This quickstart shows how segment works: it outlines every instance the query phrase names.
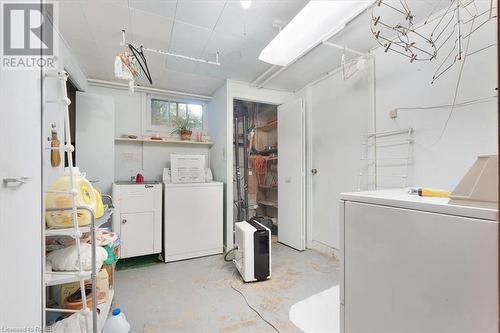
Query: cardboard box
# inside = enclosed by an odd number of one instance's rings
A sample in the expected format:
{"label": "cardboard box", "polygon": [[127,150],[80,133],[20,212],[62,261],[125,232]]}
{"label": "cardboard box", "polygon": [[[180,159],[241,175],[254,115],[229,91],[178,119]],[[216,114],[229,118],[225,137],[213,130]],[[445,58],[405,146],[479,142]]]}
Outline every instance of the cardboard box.
{"label": "cardboard box", "polygon": [[[69,283],[51,287],[50,291],[51,295],[51,299],[57,303],[61,307],[63,307],[64,301],[66,298],[75,292],[80,288],[80,282],[73,282]],[[98,274],[97,277],[96,292],[97,294],[98,304],[102,304],[108,300],[110,286],[109,275],[109,271],[103,268]],[[92,282],[89,280],[84,281],[86,284]]]}

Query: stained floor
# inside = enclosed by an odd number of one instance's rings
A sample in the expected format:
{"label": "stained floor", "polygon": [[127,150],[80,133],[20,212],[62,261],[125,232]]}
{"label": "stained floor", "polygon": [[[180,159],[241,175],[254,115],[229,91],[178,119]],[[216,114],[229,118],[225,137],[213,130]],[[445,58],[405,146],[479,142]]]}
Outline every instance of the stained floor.
{"label": "stained floor", "polygon": [[240,290],[246,297],[249,303],[259,311],[264,318],[270,322],[281,332],[301,332],[289,320],[289,308],[297,302],[339,283],[338,262],[333,258],[313,250],[299,252],[288,247],[274,242],[272,248],[272,278],[268,281],[244,284],[232,263],[224,262],[222,255],[201,258],[120,271],[116,272],[114,306],[122,309],[131,325],[131,332],[219,332],[223,333],[236,332],[276,332],[273,328],[266,323],[247,306],[243,297],[231,288],[232,286]]}

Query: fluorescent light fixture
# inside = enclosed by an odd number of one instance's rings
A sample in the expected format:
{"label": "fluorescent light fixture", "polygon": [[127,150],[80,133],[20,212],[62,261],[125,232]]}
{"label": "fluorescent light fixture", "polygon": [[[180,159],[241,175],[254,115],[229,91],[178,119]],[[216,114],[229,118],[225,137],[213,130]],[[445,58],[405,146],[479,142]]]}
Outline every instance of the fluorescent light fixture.
{"label": "fluorescent light fixture", "polygon": [[241,7],[245,9],[247,9],[251,6],[252,2],[251,0],[241,0],[240,3]]}
{"label": "fluorescent light fixture", "polygon": [[342,30],[348,22],[365,10],[375,1],[373,0],[332,0],[328,1],[316,0],[312,0],[295,16],[285,28],[281,30],[275,38],[264,48],[260,54],[259,59],[268,63],[281,66],[287,66],[309,51],[319,43],[331,37]]}

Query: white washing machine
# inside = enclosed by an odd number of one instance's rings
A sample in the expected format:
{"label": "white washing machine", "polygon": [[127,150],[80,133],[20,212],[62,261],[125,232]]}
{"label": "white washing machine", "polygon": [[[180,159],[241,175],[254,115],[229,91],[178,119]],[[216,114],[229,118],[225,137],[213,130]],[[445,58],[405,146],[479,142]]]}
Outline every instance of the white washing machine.
{"label": "white washing machine", "polygon": [[342,261],[341,288],[341,332],[497,332],[498,326],[498,210],[450,205],[447,198],[424,198],[408,194],[406,189],[341,194],[340,212]]}
{"label": "white washing machine", "polygon": [[168,262],[210,255],[223,253],[223,183],[219,182],[195,183],[164,183],[164,238],[164,261]]}

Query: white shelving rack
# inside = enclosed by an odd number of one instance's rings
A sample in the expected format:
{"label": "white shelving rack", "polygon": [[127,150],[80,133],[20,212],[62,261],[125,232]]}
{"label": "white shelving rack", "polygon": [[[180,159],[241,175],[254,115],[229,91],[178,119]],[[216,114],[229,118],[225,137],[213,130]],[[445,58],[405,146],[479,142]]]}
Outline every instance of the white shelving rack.
{"label": "white shelving rack", "polygon": [[[78,271],[58,272],[50,272],[44,271],[43,278],[43,288],[74,282],[79,282],[82,302],[82,309],[78,310],[45,307],[46,312],[75,313],[79,313],[83,315],[85,319],[86,331],[96,333],[101,331],[110,309],[114,293],[112,287],[109,293],[107,302],[97,305],[96,280],[97,275],[96,258],[96,240],[95,233],[97,228],[108,221],[113,211],[112,202],[101,218],[96,220],[93,211],[87,207],[77,206],[76,196],[78,192],[75,186],[74,165],[72,154],[74,147],[71,143],[71,137],[69,115],[68,107],[71,102],[67,96],[67,89],[66,85],[68,78],[68,73],[62,71],[49,71],[44,74],[44,79],[54,79],[58,80],[60,91],[60,97],[49,100],[45,100],[45,103],[59,103],[63,106],[64,112],[64,140],[65,144],[60,147],[48,147],[49,150],[58,149],[66,154],[69,168],[70,190],[64,193],[58,192],[58,194],[65,194],[72,197],[72,203],[71,207],[45,209],[45,211],[71,211],[73,225],[71,228],[57,229],[44,229],[43,237],[62,236],[69,236],[75,239],[78,261]],[[86,233],[90,233],[91,239],[92,268],[90,271],[84,270],[81,255],[81,237]],[[91,217],[91,222],[90,226],[84,227],[79,227],[77,215],[78,210],[85,210],[89,212]],[[92,285],[92,310],[87,307],[87,296],[85,292],[85,281],[90,280]],[[44,296],[44,307],[46,301]]]}
{"label": "white shelving rack", "polygon": [[412,146],[414,142],[413,127],[400,130],[368,133],[363,142],[362,156],[360,158],[360,167],[358,175],[358,191],[365,190],[376,190],[382,188],[400,188],[409,186],[409,167],[412,162]]}

